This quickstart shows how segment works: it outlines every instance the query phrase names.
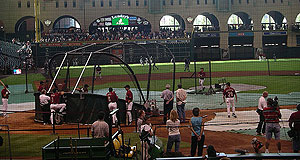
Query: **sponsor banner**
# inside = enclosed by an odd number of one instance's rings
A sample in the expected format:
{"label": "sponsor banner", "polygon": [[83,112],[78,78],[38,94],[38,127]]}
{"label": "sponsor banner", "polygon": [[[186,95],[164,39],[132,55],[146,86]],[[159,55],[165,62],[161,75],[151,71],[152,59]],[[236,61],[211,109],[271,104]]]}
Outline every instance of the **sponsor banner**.
{"label": "sponsor banner", "polygon": [[234,37],[247,36],[254,36],[254,33],[252,32],[229,32],[229,37]]}
{"label": "sponsor banner", "polygon": [[199,33],[195,34],[196,38],[209,37],[220,37],[219,33]]}
{"label": "sponsor banner", "polygon": [[283,31],[279,32],[264,32],[265,37],[266,36],[279,35],[287,35],[287,32],[286,31]]}

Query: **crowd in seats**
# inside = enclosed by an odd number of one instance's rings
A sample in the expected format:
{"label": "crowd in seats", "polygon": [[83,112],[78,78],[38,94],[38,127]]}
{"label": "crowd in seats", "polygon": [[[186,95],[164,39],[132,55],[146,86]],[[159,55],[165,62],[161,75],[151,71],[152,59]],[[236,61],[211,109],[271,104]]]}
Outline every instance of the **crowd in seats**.
{"label": "crowd in seats", "polygon": [[288,26],[287,24],[262,24],[262,30],[287,30]]}
{"label": "crowd in seats", "polygon": [[253,29],[253,25],[238,24],[229,24],[228,27],[229,32],[231,30],[252,30]]}
{"label": "crowd in seats", "polygon": [[77,41],[90,41],[111,40],[129,40],[150,39],[169,39],[188,38],[188,34],[187,34],[182,30],[173,31],[169,29],[165,28],[166,29],[162,29],[158,32],[152,32],[143,30],[133,29],[122,29],[116,28],[106,29],[102,28],[104,29],[99,29],[93,32],[94,33],[84,32],[79,29],[75,30],[53,30],[48,33],[43,34],[41,41],[44,42],[56,42]]}
{"label": "crowd in seats", "polygon": [[195,26],[194,29],[196,32],[200,32],[213,31],[219,31],[220,30],[219,26]]}
{"label": "crowd in seats", "polygon": [[[20,68],[24,59],[26,56],[27,55],[23,53],[25,52],[20,51],[21,48],[23,48],[22,43],[18,42],[13,39],[13,41],[11,42],[0,41],[0,68],[4,74],[9,74],[11,73],[13,69]],[[25,46],[25,43],[24,44]]]}

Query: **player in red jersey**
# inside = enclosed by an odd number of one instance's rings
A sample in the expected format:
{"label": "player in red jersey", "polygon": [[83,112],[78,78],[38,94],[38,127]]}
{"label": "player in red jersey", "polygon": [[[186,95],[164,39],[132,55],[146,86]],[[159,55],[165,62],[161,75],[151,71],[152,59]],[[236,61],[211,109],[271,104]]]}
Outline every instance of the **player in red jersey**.
{"label": "player in red jersey", "polygon": [[203,86],[205,79],[206,75],[204,71],[204,68],[200,68],[200,71],[198,75],[199,75],[200,79],[199,78],[199,83],[202,91],[203,90],[206,88]]}
{"label": "player in red jersey", "polygon": [[50,106],[51,113],[50,120],[53,125],[53,120],[54,116],[53,112],[57,112],[57,110],[60,114],[61,113],[66,109],[66,104],[64,103],[60,103],[60,96],[65,93],[61,92],[57,92],[59,91],[57,89],[53,89],[53,92],[50,97],[50,101],[51,105]]}
{"label": "player in red jersey", "polygon": [[[111,87],[109,88],[109,92],[106,94],[108,102],[108,107],[110,111],[112,111],[116,109],[117,109],[117,105],[118,97]],[[115,124],[117,120],[117,116],[116,113],[112,116],[112,120],[113,124]]]}
{"label": "player in red jersey", "polygon": [[234,96],[235,98],[236,103],[237,101],[237,95],[235,91],[231,86],[230,88],[230,82],[227,82],[226,85],[226,87],[224,91],[223,92],[223,99],[225,103],[226,101],[227,109],[228,118],[230,118],[230,106],[232,106],[232,113],[233,111],[232,116],[236,118],[237,118],[236,114],[235,113],[235,109]]}
{"label": "player in red jersey", "polygon": [[41,94],[41,92],[44,88],[45,90],[44,83],[43,81],[40,81],[40,84],[38,88],[38,90]]}
{"label": "player in red jersey", "polygon": [[126,106],[128,118],[128,124],[130,125],[132,121],[132,116],[131,112],[133,104],[133,95],[130,89],[130,87],[131,86],[127,85],[123,88],[125,88],[127,92],[126,91],[126,96],[125,100],[126,102]]}

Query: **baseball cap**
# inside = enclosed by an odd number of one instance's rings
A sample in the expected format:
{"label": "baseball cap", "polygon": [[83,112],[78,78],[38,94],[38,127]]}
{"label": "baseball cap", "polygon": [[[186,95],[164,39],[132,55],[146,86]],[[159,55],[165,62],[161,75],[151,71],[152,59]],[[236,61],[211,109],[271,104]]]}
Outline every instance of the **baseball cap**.
{"label": "baseball cap", "polygon": [[226,85],[230,86],[230,82],[227,82]]}
{"label": "baseball cap", "polygon": [[130,86],[129,85],[125,85],[124,88],[130,88]]}
{"label": "baseball cap", "polygon": [[6,84],[5,87],[8,88],[10,87]]}

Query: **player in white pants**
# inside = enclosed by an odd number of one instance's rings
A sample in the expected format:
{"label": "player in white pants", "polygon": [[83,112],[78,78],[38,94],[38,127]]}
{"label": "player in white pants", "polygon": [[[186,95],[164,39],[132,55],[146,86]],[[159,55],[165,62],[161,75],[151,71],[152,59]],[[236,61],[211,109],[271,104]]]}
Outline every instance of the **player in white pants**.
{"label": "player in white pants", "polygon": [[[110,102],[108,105],[110,112],[116,109],[117,109],[117,103],[115,102]],[[117,116],[116,113],[112,115],[112,121],[114,125],[117,120]]]}
{"label": "player in white pants", "polygon": [[131,111],[132,111],[133,102],[128,102],[130,103],[126,103],[127,112],[129,124],[131,124],[132,120],[132,115]]}
{"label": "player in white pants", "polygon": [[206,88],[202,85],[204,84],[206,73],[205,75],[204,68],[200,68],[200,72],[198,74],[200,78],[199,81],[200,86],[201,90],[204,90]]}
{"label": "player in white pants", "polygon": [[10,93],[11,92],[7,89],[9,88],[8,85],[4,85],[4,84],[1,80],[1,82],[4,87],[2,91],[1,92],[2,97],[3,111],[3,115],[4,117],[8,117],[8,115],[6,115],[6,112],[8,108],[8,100]]}
{"label": "player in white pants", "polygon": [[131,113],[133,104],[132,100],[133,102],[133,95],[130,89],[130,87],[131,86],[127,85],[123,88],[125,88],[127,92],[126,93],[126,98],[125,96],[126,103],[126,107],[128,118],[128,124],[130,125],[132,121],[132,115]]}
{"label": "player in white pants", "polygon": [[237,118],[236,114],[235,113],[235,109],[234,96],[237,103],[237,95],[234,89],[230,87],[230,83],[228,81],[226,84],[226,87],[224,91],[223,92],[223,99],[225,103],[226,101],[227,109],[228,118],[230,118],[230,106],[232,106],[232,116],[236,118]]}
{"label": "player in white pants", "polygon": [[66,104],[64,103],[60,103],[62,104],[51,104],[50,107],[51,113],[50,120],[52,125],[54,121],[53,118],[54,120],[54,112],[59,111],[57,112],[62,113],[66,108]]}

